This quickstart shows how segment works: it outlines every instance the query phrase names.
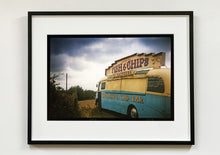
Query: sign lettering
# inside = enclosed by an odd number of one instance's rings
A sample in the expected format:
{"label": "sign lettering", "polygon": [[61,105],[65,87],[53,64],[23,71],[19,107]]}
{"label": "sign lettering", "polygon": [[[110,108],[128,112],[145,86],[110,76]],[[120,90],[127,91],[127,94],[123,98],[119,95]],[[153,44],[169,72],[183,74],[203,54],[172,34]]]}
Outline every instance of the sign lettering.
{"label": "sign lettering", "polygon": [[118,60],[109,67],[106,70],[106,76],[110,78],[114,77],[118,77],[132,75],[134,71],[139,69],[154,68],[159,68],[164,65],[165,65],[165,53],[163,52],[155,54],[154,53],[148,54],[143,53],[141,54],[134,54],[132,55],[119,60]]}

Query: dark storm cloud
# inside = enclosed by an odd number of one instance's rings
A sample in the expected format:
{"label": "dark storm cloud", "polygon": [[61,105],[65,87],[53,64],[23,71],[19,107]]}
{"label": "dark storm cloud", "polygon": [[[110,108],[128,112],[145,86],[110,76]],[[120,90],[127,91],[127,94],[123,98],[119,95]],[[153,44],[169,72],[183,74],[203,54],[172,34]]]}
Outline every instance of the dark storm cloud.
{"label": "dark storm cloud", "polygon": [[139,38],[138,40],[144,45],[150,47],[154,50],[156,51],[154,52],[167,52],[171,50],[171,38],[169,37],[152,37],[148,38]]}
{"label": "dark storm cloud", "polygon": [[50,38],[50,47],[51,69],[52,72],[61,72],[68,67],[74,70],[82,70],[87,67],[87,66],[75,60],[74,60],[68,58],[73,58],[82,57],[87,61],[93,61],[101,64],[107,60],[109,55],[109,57],[116,55],[125,51],[127,52],[140,53],[144,52],[148,53],[155,52],[153,53],[164,52],[169,52],[171,49],[170,44],[171,46],[171,41],[169,37],[144,37],[128,38],[123,38]]}
{"label": "dark storm cloud", "polygon": [[86,57],[85,57],[87,61],[95,61],[99,63],[101,63],[105,61],[105,59],[99,59],[104,57],[109,58],[106,56],[110,56],[117,55],[122,52],[126,49],[129,50],[133,50],[130,46],[136,42],[135,40],[131,38],[122,39],[118,39],[108,38],[110,39],[103,40],[103,41],[98,44],[100,45],[95,46],[95,45],[91,48],[92,47],[87,47],[85,48],[87,51],[88,52]]}
{"label": "dark storm cloud", "polygon": [[54,55],[62,54],[66,54],[70,56],[78,56],[83,54],[80,49],[95,43],[100,41],[104,39],[102,38],[50,38],[50,44],[51,54]]}
{"label": "dark storm cloud", "polygon": [[64,56],[63,58],[63,55],[50,55],[50,68],[51,70],[49,71],[54,72],[61,72],[65,69],[66,65],[66,61]]}
{"label": "dark storm cloud", "polygon": [[[104,47],[97,50],[98,49],[94,49],[84,48],[88,52],[88,56],[86,57],[88,61],[90,60],[103,61],[98,57],[105,55],[112,55],[117,54],[124,51],[125,48],[128,51],[126,52],[132,51],[135,53],[140,53],[145,52],[149,53],[151,52],[155,53],[164,52],[169,52],[171,49],[171,41],[170,37],[147,37],[139,38],[135,37],[137,38],[123,38],[123,40],[119,40],[113,39],[109,40],[105,40],[105,45]],[[132,46],[135,45],[137,46]]]}
{"label": "dark storm cloud", "polygon": [[[67,56],[74,57],[85,55],[91,51],[86,50],[82,50],[84,49],[92,44],[94,44],[97,42],[99,42],[105,38],[65,38],[55,37],[51,37],[50,40],[50,56],[51,72],[61,72],[66,68],[68,64],[67,60]],[[79,65],[74,65],[74,62],[71,62],[72,66],[69,67],[72,68],[74,67],[77,71],[78,70],[83,68],[76,67]]]}

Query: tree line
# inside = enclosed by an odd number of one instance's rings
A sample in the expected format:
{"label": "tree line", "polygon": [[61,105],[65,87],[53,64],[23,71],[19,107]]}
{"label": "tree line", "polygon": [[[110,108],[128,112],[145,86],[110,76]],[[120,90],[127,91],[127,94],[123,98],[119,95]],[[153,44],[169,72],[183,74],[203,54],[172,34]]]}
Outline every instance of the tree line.
{"label": "tree line", "polygon": [[80,86],[76,86],[74,87],[70,87],[68,90],[68,91],[73,93],[76,92],[77,94],[78,99],[79,101],[84,100],[95,99],[95,91],[89,90],[85,90],[81,87]]}
{"label": "tree line", "polygon": [[80,118],[80,112],[78,106],[78,101],[83,100],[95,99],[95,91],[89,90],[84,90],[82,87],[78,86],[71,87],[67,90],[65,90],[61,87],[59,85],[56,80],[59,76],[60,75],[52,75],[50,78],[49,84],[48,101],[48,120],[62,120],[75,119]]}

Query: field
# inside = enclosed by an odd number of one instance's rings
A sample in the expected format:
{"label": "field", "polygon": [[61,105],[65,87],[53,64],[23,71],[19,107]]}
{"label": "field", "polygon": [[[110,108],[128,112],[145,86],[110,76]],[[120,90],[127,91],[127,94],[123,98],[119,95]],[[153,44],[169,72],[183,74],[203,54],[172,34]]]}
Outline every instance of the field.
{"label": "field", "polygon": [[81,117],[82,118],[117,118],[119,117],[114,114],[106,111],[100,110],[97,108],[95,104],[95,100],[85,100],[81,101],[78,101],[78,105]]}

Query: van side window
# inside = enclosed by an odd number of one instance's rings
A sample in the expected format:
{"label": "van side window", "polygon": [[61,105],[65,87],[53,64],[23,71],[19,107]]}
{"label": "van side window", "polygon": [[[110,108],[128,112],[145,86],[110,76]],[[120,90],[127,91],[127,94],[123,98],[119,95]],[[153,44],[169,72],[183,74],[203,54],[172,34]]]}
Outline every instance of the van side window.
{"label": "van side window", "polygon": [[103,82],[101,85],[101,89],[105,89],[105,84],[107,83]]}
{"label": "van side window", "polygon": [[151,77],[152,78],[148,78],[148,86],[147,91],[155,92],[162,93],[164,92],[164,83],[162,79],[161,78]]}

